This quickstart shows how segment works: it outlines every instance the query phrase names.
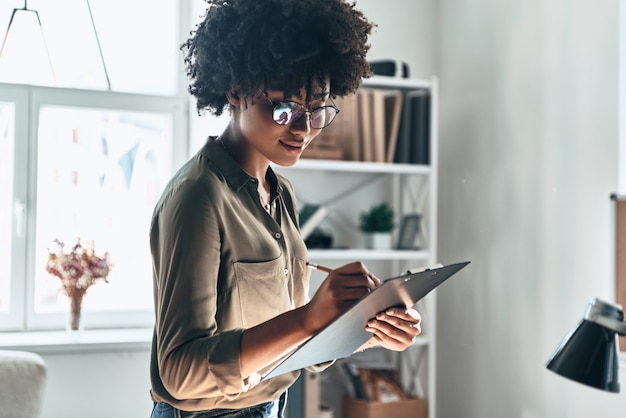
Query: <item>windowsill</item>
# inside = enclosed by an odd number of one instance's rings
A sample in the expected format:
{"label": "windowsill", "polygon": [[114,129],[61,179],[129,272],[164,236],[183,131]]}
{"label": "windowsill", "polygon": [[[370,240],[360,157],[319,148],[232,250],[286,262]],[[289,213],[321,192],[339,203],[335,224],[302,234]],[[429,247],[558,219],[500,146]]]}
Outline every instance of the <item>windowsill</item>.
{"label": "windowsill", "polygon": [[71,334],[65,331],[46,331],[12,332],[1,333],[0,344],[0,349],[9,350],[21,350],[47,354],[52,353],[78,353],[124,351],[140,351],[149,350],[153,332],[152,328],[134,328],[130,329],[89,329],[76,334]]}

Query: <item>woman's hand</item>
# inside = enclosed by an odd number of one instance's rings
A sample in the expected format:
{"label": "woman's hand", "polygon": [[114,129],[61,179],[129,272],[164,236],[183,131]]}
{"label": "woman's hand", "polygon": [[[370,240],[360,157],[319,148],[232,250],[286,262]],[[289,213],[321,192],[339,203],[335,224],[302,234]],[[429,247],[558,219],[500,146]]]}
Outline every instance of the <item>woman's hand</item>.
{"label": "woman's hand", "polygon": [[363,348],[371,347],[376,344],[393,351],[402,351],[414,343],[416,338],[421,332],[421,315],[414,309],[394,308],[390,308],[386,310],[378,313],[375,318],[370,319],[366,326],[366,331],[370,332],[374,335]]}
{"label": "woman's hand", "polygon": [[352,262],[329,272],[327,277],[323,282],[309,303],[303,307],[305,311],[305,325],[312,333],[316,333],[330,322],[353,306],[356,302],[376,288],[380,283],[379,279],[369,272],[362,262]]}

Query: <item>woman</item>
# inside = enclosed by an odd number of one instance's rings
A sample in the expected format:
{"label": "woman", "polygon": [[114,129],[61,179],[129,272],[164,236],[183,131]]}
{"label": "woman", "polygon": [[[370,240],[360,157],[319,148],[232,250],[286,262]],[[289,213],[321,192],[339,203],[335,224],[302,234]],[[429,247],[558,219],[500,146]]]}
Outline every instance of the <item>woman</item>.
{"label": "woman", "polygon": [[[353,93],[371,72],[365,58],[372,25],[354,5],[340,0],[212,0],[204,18],[183,46],[190,93],[196,98],[198,110],[218,115],[228,108],[231,121],[218,138],[209,138],[203,148],[175,174],[155,208],[150,233],[153,260],[156,321],[151,363],[152,397],[155,403],[152,418],[175,417],[282,417],[288,387],[298,378],[298,371],[261,381],[262,374],[381,283],[360,261],[332,270],[309,302],[308,295],[307,251],[299,232],[295,195],[290,183],[271,169],[270,163],[286,166],[295,164],[307,146],[339,113],[331,98]],[[404,350],[420,332],[420,316],[415,310],[394,308],[375,316],[365,328],[373,335],[362,349],[377,345],[394,350]]]}

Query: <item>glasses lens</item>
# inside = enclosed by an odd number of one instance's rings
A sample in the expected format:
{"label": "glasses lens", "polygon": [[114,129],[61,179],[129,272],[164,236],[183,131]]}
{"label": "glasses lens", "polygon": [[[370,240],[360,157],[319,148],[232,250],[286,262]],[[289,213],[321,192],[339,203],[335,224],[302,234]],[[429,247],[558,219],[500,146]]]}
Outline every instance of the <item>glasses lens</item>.
{"label": "glasses lens", "polygon": [[292,102],[280,102],[275,104],[273,110],[273,119],[277,124],[282,125],[286,125],[291,123],[299,119],[302,115],[306,113],[306,109],[298,103]]}
{"label": "glasses lens", "polygon": [[[280,125],[288,125],[300,119],[307,111],[305,107],[298,103],[289,101],[282,101],[273,104],[273,120]],[[330,124],[338,113],[338,109],[333,106],[323,106],[313,110],[310,114],[310,120],[311,128],[316,129],[322,129]]]}
{"label": "glasses lens", "polygon": [[329,125],[333,120],[337,114],[337,109],[332,106],[324,106],[314,110],[311,114],[310,122],[312,128],[317,129],[321,129]]}

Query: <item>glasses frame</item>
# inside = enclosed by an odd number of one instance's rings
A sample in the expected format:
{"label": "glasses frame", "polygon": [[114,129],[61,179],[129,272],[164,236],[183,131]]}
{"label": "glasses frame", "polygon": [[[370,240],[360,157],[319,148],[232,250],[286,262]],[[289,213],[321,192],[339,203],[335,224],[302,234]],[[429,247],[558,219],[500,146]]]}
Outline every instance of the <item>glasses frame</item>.
{"label": "glasses frame", "polygon": [[[310,123],[312,129],[323,129],[327,127],[335,120],[337,115],[340,113],[340,109],[335,104],[331,97],[328,98],[332,104],[330,105],[319,106],[309,110],[302,104],[292,101],[287,100],[277,101],[270,99],[266,92],[259,90],[270,104],[272,107],[272,120],[278,125],[282,126],[291,124],[301,119],[303,115],[307,114],[309,125]],[[329,109],[328,108],[334,109],[335,113],[328,123],[321,127],[314,127],[313,124],[312,114],[321,110]],[[273,116],[278,108],[282,107],[285,106],[291,109],[291,115],[283,124]]]}

